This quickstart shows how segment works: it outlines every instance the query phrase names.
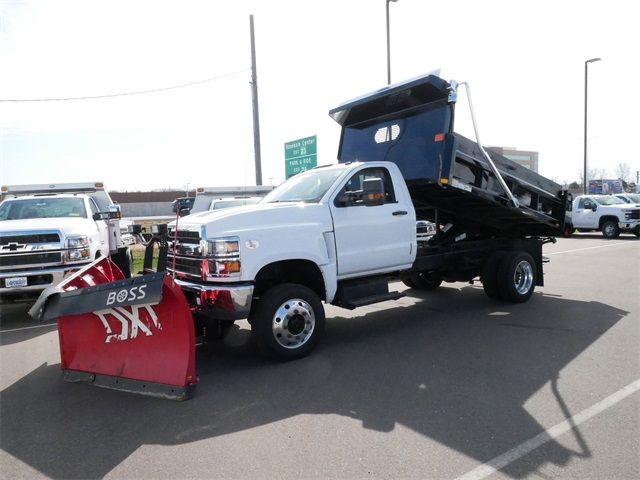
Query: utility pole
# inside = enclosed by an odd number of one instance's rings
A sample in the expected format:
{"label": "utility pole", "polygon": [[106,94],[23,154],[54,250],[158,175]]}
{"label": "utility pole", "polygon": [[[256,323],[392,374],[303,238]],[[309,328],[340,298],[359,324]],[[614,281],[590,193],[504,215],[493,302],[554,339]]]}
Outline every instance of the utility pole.
{"label": "utility pole", "polygon": [[588,64],[602,60],[599,58],[592,58],[584,62],[584,77],[585,75],[584,84],[584,169],[583,192],[586,195],[588,192],[588,172],[587,168],[588,156],[588,145],[587,134],[588,122],[587,118],[588,108]]}
{"label": "utility pole", "polygon": [[252,96],[253,118],[254,151],[255,159],[255,165],[256,185],[258,186],[262,185],[261,157],[260,138],[259,116],[258,101],[258,93],[257,76],[256,63],[255,40],[253,16],[251,13],[250,18],[250,29],[251,51],[251,76]]}

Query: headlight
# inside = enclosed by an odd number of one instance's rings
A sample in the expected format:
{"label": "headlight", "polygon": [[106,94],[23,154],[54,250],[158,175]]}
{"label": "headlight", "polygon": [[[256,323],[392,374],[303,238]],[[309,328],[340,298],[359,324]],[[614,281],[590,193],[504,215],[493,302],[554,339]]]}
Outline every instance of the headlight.
{"label": "headlight", "polygon": [[239,245],[239,237],[228,237],[216,239],[206,241],[206,252],[208,259],[206,268],[203,268],[203,280],[208,280],[212,278],[229,277],[240,277],[241,267]]}
{"label": "headlight", "polygon": [[238,237],[232,237],[230,238],[226,238],[210,240],[207,241],[207,251],[209,255],[217,256],[226,255],[239,254],[239,241]]}
{"label": "headlight", "polygon": [[87,236],[80,236],[78,237],[73,237],[67,238],[67,261],[78,261],[90,258],[89,240]]}

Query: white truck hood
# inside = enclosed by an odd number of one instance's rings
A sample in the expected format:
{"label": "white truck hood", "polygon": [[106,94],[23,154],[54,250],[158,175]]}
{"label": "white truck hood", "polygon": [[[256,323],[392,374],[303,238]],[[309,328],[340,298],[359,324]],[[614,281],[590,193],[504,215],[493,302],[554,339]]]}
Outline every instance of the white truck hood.
{"label": "white truck hood", "polygon": [[95,230],[95,223],[92,219],[82,218],[42,218],[0,221],[0,233],[5,233],[43,231],[60,230],[64,232],[65,236],[84,235],[89,231]]}
{"label": "white truck hood", "polygon": [[[245,235],[262,230],[305,228],[314,225],[322,231],[332,231],[333,227],[328,206],[323,204],[310,204],[299,202],[288,202],[284,203],[265,203],[201,212],[183,217],[178,220],[178,228],[193,231],[199,231],[203,237],[210,238],[233,235]],[[173,221],[169,225],[174,227],[177,222]]]}
{"label": "white truck hood", "polygon": [[[262,267],[275,262],[294,259],[308,260],[322,267],[335,264],[335,260],[332,256],[335,249],[332,218],[328,204],[283,203],[260,204],[198,213],[179,218],[178,229],[199,232],[203,239],[212,239],[226,237],[238,237],[242,267],[241,271],[242,281],[252,281],[256,276]],[[169,225],[175,226],[175,222]]]}

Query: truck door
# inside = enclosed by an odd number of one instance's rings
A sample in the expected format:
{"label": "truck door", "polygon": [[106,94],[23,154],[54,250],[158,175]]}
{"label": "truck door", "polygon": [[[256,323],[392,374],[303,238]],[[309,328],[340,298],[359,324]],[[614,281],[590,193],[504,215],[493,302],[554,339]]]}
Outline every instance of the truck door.
{"label": "truck door", "polygon": [[[410,265],[413,261],[415,233],[415,214],[413,208],[397,201],[389,171],[382,167],[370,167],[358,171],[350,178],[336,195],[331,204],[336,243],[338,276],[346,276],[396,268],[402,265]],[[363,180],[371,178],[379,178],[383,180],[384,188],[384,203],[373,206],[365,206],[362,199]]]}
{"label": "truck door", "polygon": [[599,214],[597,211],[593,211],[593,207],[597,208],[597,204],[593,198],[589,197],[582,197],[578,199],[577,207],[573,213],[572,211],[572,221],[575,228],[598,228],[598,222]]}

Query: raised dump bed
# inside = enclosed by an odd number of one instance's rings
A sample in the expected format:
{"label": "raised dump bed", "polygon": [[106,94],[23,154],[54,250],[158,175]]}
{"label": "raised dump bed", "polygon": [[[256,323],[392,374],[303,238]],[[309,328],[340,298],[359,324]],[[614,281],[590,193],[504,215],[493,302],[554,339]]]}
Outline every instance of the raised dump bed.
{"label": "raised dump bed", "polygon": [[442,225],[453,224],[453,231],[473,232],[475,238],[488,237],[558,236],[563,233],[567,195],[560,185],[496,153],[484,151],[477,143],[454,132],[454,115],[457,96],[456,86],[432,74],[400,84],[394,85],[346,103],[330,111],[330,115],[343,127],[338,156],[339,162],[362,161],[391,161],[398,165],[409,187],[418,218],[435,221]]}

